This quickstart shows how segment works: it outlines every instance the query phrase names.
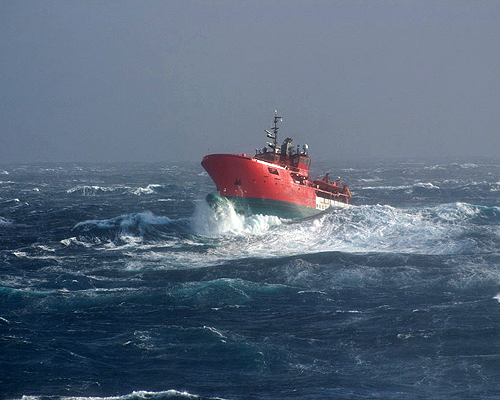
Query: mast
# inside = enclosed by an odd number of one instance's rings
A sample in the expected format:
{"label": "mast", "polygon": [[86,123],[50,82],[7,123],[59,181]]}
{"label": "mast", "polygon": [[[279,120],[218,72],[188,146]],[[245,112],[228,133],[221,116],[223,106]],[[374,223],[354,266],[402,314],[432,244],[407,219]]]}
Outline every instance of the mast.
{"label": "mast", "polygon": [[273,121],[274,125],[273,129],[272,127],[273,132],[268,131],[270,130],[264,130],[267,134],[268,138],[273,139],[273,143],[267,142],[268,146],[273,149],[273,151],[275,154],[279,152],[278,139],[278,133],[279,127],[277,126],[278,122],[281,122],[283,118],[280,115],[279,117],[276,109],[275,111],[275,115]]}

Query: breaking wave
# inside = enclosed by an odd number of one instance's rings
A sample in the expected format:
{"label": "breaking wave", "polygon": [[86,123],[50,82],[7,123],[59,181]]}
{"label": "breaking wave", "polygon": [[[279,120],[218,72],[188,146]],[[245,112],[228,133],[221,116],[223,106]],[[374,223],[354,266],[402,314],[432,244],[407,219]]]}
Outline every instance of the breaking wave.
{"label": "breaking wave", "polygon": [[100,196],[112,194],[129,194],[138,196],[147,195],[158,194],[171,193],[173,188],[174,189],[178,188],[174,185],[150,184],[144,187],[133,187],[120,185],[114,186],[84,185],[77,186],[66,190],[66,193],[71,194],[77,194],[88,197],[96,196]]}
{"label": "breaking wave", "polygon": [[110,241],[116,244],[128,244],[131,238],[135,238],[140,241],[156,240],[174,235],[180,235],[189,233],[189,220],[183,219],[173,220],[164,216],[157,216],[150,212],[144,212],[129,214],[110,219],[98,220],[89,220],[76,224],[72,231],[77,235],[79,240],[85,243],[99,243]]}
{"label": "breaking wave", "polygon": [[438,186],[430,182],[420,182],[410,185],[387,186],[372,186],[362,187],[363,190],[395,190],[393,191],[400,190],[404,190],[427,189],[440,189]]}
{"label": "breaking wave", "polygon": [[[150,212],[135,213],[104,220],[91,220],[78,223],[73,229],[75,236],[61,241],[66,246],[76,245],[106,249],[129,248],[140,250],[128,267],[134,269],[153,265],[157,268],[187,268],[247,258],[257,257],[262,259],[293,256],[335,251],[354,254],[384,253],[405,254],[449,255],[498,252],[496,243],[500,240],[500,208],[479,206],[463,203],[456,203],[427,207],[398,208],[386,205],[356,206],[332,210],[316,217],[297,221],[283,220],[277,217],[260,215],[244,216],[235,212],[231,206],[217,212],[201,201],[191,218],[173,220],[167,217],[157,216]],[[167,258],[162,255],[167,248],[170,252]]]}
{"label": "breaking wave", "polygon": [[[23,396],[21,400],[56,400],[54,399],[63,400],[149,400],[147,399],[156,400],[166,400],[164,399],[173,400],[200,400],[207,399],[205,400],[216,399],[211,397],[203,397],[183,391],[174,390],[170,390],[157,392],[147,391],[135,391],[129,394],[118,396],[101,397],[85,396],[35,396],[31,395]],[[220,400],[224,400],[219,398],[218,398]]]}

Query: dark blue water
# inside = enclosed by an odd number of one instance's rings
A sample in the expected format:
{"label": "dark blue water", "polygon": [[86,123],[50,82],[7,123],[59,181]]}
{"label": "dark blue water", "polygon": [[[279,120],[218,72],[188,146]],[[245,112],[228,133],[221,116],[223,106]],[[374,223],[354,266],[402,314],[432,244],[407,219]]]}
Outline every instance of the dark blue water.
{"label": "dark blue water", "polygon": [[303,399],[500,398],[500,161],[469,161],[452,163],[354,163],[346,168],[332,164],[313,165],[316,175],[340,175],[350,184],[354,206],[300,222],[262,216],[242,217],[228,209],[216,215],[201,199],[216,189],[199,164],[57,164],[0,166],[0,392],[2,398],[49,399],[83,397],[127,399]]}

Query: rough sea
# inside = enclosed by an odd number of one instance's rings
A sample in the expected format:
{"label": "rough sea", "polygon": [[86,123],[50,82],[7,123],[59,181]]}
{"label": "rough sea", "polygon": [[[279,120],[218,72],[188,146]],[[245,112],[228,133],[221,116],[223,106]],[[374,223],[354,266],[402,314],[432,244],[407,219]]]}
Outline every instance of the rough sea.
{"label": "rough sea", "polygon": [[351,187],[353,205],[297,222],[266,216],[241,217],[230,208],[216,213],[204,203],[205,194],[215,192],[215,186],[199,163],[169,164],[0,164],[0,398],[9,399],[256,399],[500,399],[500,160],[417,162],[312,163],[313,178],[341,176]]}

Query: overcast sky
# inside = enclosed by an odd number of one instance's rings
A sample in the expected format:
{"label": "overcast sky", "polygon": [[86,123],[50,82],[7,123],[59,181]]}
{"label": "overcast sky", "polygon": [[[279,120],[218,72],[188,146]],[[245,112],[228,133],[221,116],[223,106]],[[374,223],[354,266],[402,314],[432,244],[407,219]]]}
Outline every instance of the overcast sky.
{"label": "overcast sky", "polygon": [[500,148],[500,1],[313,1],[191,1],[0,1],[0,162],[77,161],[198,161],[209,152],[252,153],[266,141],[264,129],[270,128],[275,108],[284,116],[279,138],[294,137],[294,145],[308,142],[312,158],[323,160],[377,157],[427,157],[497,155]]}

